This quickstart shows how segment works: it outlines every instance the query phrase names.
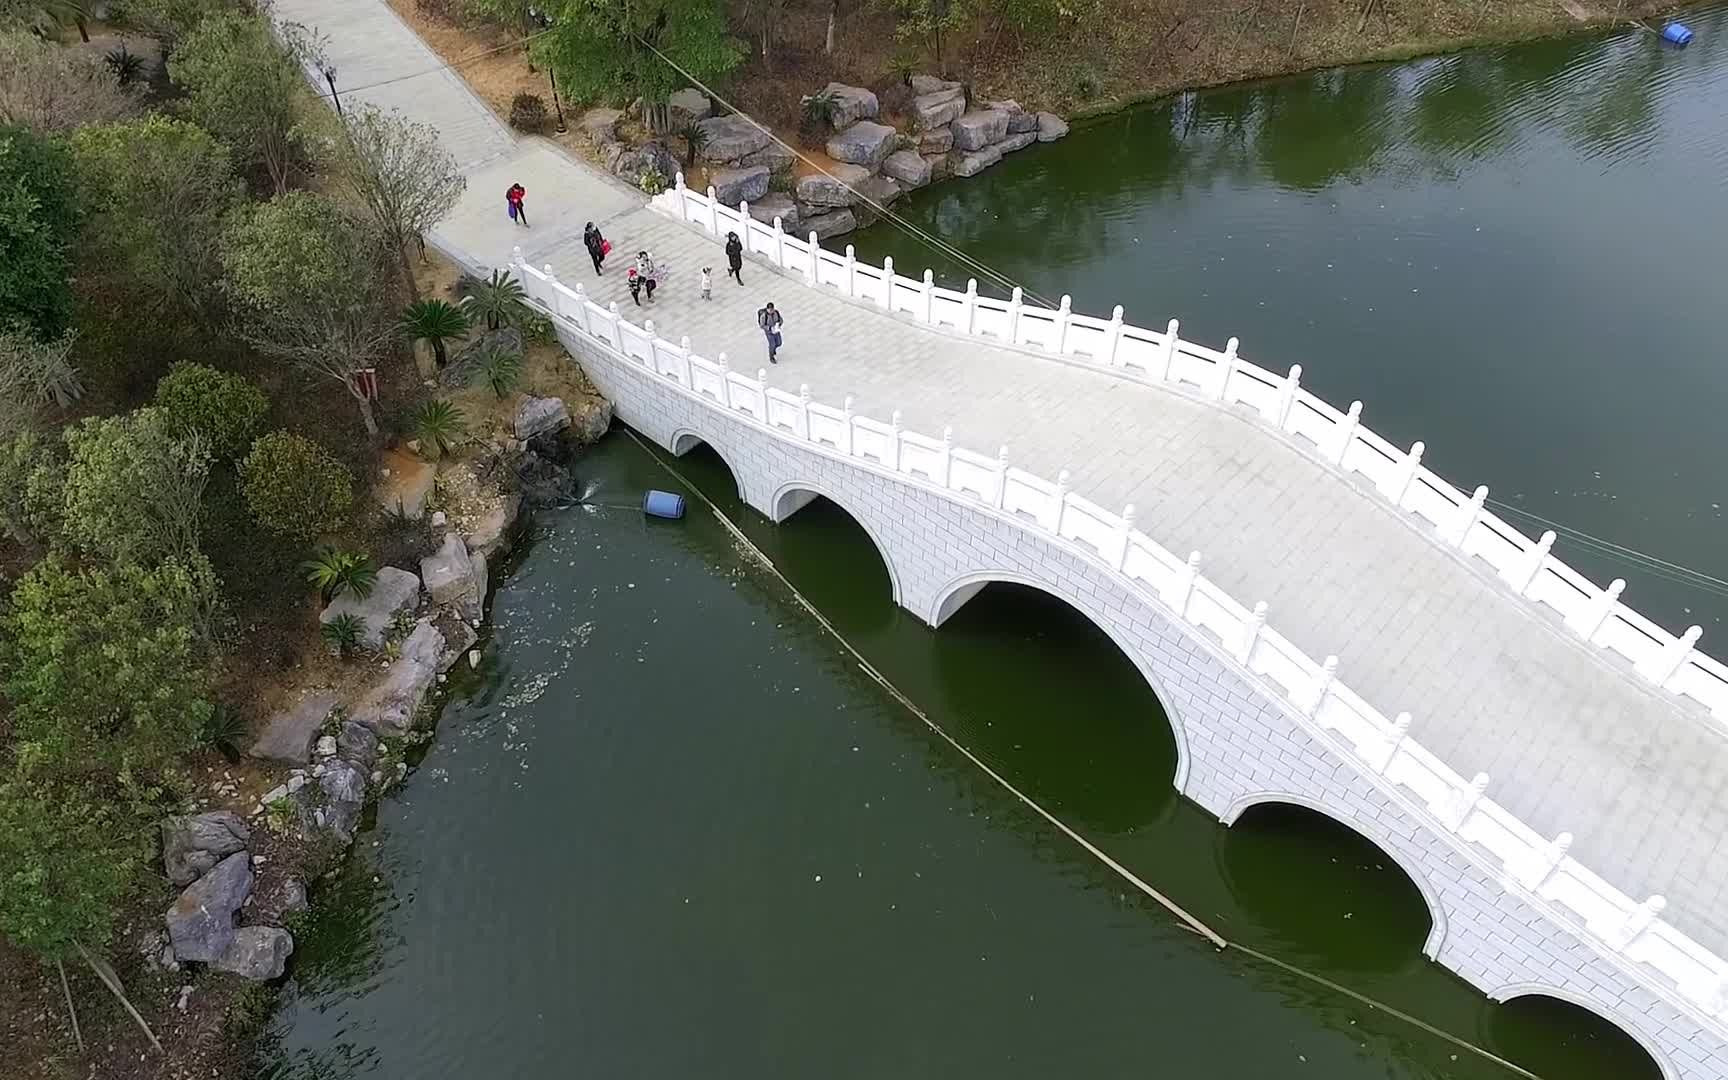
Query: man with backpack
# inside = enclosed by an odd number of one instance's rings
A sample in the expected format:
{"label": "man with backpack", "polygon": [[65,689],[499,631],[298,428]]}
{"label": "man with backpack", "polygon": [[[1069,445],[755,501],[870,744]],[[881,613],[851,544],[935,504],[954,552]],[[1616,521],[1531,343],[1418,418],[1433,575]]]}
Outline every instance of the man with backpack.
{"label": "man with backpack", "polygon": [[783,341],[780,329],[784,321],[781,314],[770,301],[758,313],[757,318],[759,327],[764,333],[767,342],[770,362],[777,363],[777,351]]}

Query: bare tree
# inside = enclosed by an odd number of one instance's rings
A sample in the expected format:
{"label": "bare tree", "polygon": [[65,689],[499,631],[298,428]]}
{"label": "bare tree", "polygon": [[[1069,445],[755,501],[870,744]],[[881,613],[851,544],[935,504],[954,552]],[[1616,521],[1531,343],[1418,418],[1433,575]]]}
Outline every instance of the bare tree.
{"label": "bare tree", "polygon": [[20,125],[40,133],[65,133],[85,125],[121,119],[138,109],[139,98],[132,88],[123,87],[99,58],[57,46],[25,33],[0,33],[0,123]]}
{"label": "bare tree", "polygon": [[412,122],[395,112],[386,113],[368,105],[351,110],[338,151],[343,177],[369,211],[385,241],[394,249],[409,296],[419,299],[419,292],[407,251],[410,240],[424,257],[424,233],[445,217],[467,186],[453,156],[439,144],[437,131],[428,125]]}

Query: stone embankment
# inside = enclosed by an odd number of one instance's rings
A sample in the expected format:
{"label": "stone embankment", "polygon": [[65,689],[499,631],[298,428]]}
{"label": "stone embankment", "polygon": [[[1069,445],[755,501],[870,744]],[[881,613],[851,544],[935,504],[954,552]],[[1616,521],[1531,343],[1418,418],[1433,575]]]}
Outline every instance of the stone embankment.
{"label": "stone embankment", "polygon": [[[721,202],[734,208],[748,202],[752,217],[769,224],[778,219],[785,231],[827,239],[860,227],[906,192],[944,178],[973,176],[1034,142],[1052,142],[1068,134],[1068,124],[1054,113],[1025,111],[1015,100],[970,102],[962,84],[919,74],[910,80],[914,96],[900,127],[888,122],[876,93],[864,88],[832,82],[820,92],[833,133],[822,148],[831,162],[794,178],[796,154],[747,117],[736,114],[713,116],[710,100],[697,89],[686,89],[670,97],[671,112],[680,124],[693,124],[699,132],[695,156],[708,170],[708,182]],[[580,122],[610,170],[635,184],[649,169],[669,178],[680,168],[676,157],[657,139],[629,149],[618,141],[619,110],[595,109]]]}
{"label": "stone embankment", "polygon": [[[420,729],[428,697],[464,656],[477,667],[479,634],[494,568],[521,530],[523,508],[567,502],[575,487],[566,465],[574,454],[604,433],[611,419],[611,405],[596,396],[571,405],[558,397],[529,397],[517,406],[511,433],[477,458],[440,467],[403,454],[389,455],[376,494],[387,510],[428,526],[438,545],[411,570],[384,566],[366,597],[343,594],[323,608],[321,623],[351,615],[361,629],[359,647],[377,660],[376,674],[356,680],[332,680],[327,673],[289,693],[288,703],[262,720],[246,753],[287,769],[281,783],[237,809],[190,809],[161,823],[163,872],[182,892],[165,913],[163,930],[147,935],[140,948],[152,965],[169,971],[191,962],[263,982],[281,977],[295,945],[285,917],[308,907],[304,877],[324,871],[351,844],[366,804],[406,776],[405,747],[426,735]],[[324,855],[287,869],[260,854],[261,829]],[[233,806],[241,793],[233,782],[219,783],[213,795]]]}

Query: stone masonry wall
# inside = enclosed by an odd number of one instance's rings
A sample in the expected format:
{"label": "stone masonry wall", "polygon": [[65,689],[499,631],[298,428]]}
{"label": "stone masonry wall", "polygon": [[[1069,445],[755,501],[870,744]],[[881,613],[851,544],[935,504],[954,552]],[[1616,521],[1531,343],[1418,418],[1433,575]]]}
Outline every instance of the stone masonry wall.
{"label": "stone masonry wall", "polygon": [[1339,757],[1222,648],[1066,545],[1000,514],[919,482],[769,431],[613,354],[593,338],[560,324],[559,334],[624,421],[676,454],[705,441],[729,464],[745,501],[772,520],[782,520],[819,493],[848,511],[872,538],[888,567],[896,602],[935,626],[988,581],[1014,582],[1041,588],[1067,601],[1104,629],[1139,668],[1167,711],[1178,745],[1177,790],[1229,823],[1256,802],[1286,802],[1324,812],[1377,844],[1406,871],[1429,904],[1433,926],[1424,952],[1496,1000],[1543,993],[1595,1011],[1636,1037],[1672,1080],[1728,1080],[1728,1044],[1691,1016],[1640,985],[1632,972],[1598,953],[1572,931],[1500,884],[1498,868],[1482,864],[1395,794]]}

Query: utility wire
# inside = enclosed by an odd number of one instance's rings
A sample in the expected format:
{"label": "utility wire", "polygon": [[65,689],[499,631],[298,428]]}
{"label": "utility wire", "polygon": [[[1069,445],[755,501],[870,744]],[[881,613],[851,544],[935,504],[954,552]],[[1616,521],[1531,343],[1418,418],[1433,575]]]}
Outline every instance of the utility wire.
{"label": "utility wire", "polygon": [[1029,297],[1046,307],[1053,308],[1057,306],[1047,298],[1021,285],[1009,277],[920,228],[840,179],[778,136],[772,129],[758,121],[638,35],[637,41],[711,98],[719,102],[804,163],[840,185],[895,226],[926,245],[978,274],[1010,289],[1019,288],[1023,297]]}
{"label": "utility wire", "polygon": [[1244,945],[1228,941],[1084,837],[1022,791],[946,731],[868,661],[860,651],[816,608],[726,514],[631,428],[623,430],[655,462],[709,509],[738,545],[787,590],[795,601],[857,662],[859,669],[934,733],[999,786],[1135,888],[1178,918],[1180,927],[1206,939],[1220,951],[1233,950],[1354,999],[1372,1009],[1386,1013],[1452,1045],[1491,1062],[1526,1080],[1543,1080],[1538,1075],[1482,1047],[1337,982]]}
{"label": "utility wire", "polygon": [[1555,521],[1519,506],[1489,499],[1488,503],[1498,510],[1515,515],[1552,529],[1557,536],[1585,550],[1626,564],[1651,575],[1684,584],[1688,584],[1715,595],[1728,596],[1728,580],[1708,574],[1702,571],[1663,559],[1641,550],[1616,543]]}

